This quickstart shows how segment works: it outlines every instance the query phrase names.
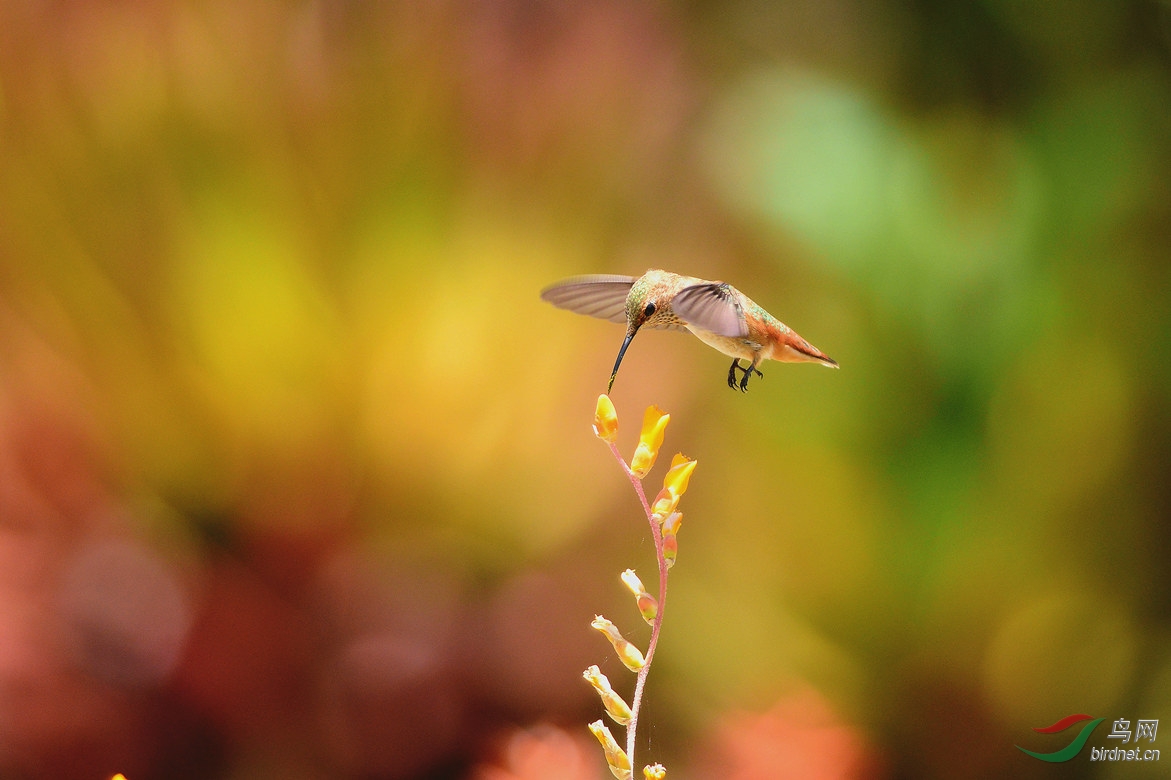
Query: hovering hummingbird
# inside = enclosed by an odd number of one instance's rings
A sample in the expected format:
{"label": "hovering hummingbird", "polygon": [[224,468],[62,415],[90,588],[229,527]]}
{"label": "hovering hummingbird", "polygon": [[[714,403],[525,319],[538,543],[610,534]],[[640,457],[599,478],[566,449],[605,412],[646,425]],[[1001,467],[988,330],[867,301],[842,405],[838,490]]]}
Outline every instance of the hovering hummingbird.
{"label": "hovering hummingbird", "polygon": [[611,390],[625,352],[641,327],[689,331],[706,344],[733,358],[728,374],[728,386],[746,392],[750,375],[764,376],[757,367],[762,360],[771,359],[783,362],[815,362],[837,369],[838,364],[731,285],[652,269],[639,278],[617,275],[588,275],[569,278],[549,286],[540,293],[542,299],[560,308],[620,323],[625,321],[627,329],[610,378],[607,393]]}

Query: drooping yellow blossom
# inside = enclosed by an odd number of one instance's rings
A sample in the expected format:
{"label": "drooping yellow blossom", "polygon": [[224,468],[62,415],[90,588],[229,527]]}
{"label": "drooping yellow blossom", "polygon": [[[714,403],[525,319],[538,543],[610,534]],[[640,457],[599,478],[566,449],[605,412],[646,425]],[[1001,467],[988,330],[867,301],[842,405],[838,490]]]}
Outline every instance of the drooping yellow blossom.
{"label": "drooping yellow blossom", "polygon": [[658,613],[658,601],[649,594],[635,572],[631,569],[627,569],[621,574],[621,579],[635,597],[638,608],[647,623],[652,625]]}
{"label": "drooping yellow blossom", "polygon": [[629,758],[625,751],[618,745],[608,727],[604,725],[602,721],[598,720],[587,725],[589,729],[599,741],[605,754],[608,766],[613,775],[619,780],[632,780],[632,766]]}
{"label": "drooping yellow blossom", "polygon": [[597,665],[593,665],[583,672],[583,676],[593,687],[599,695],[607,713],[620,725],[626,725],[632,716],[630,708],[627,704],[613,689],[607,677],[602,673]]}
{"label": "drooping yellow blossom", "polygon": [[619,658],[626,667],[634,672],[638,672],[645,664],[645,659],[641,651],[622,636],[618,628],[609,620],[599,615],[590,623],[592,627],[605,635],[612,645]]}
{"label": "drooping yellow blossom", "polygon": [[631,471],[640,479],[644,478],[654,465],[656,459],[664,437],[665,429],[670,419],[670,415],[665,413],[656,405],[651,405],[646,410],[640,435],[640,440],[630,464]]}
{"label": "drooping yellow blossom", "polygon": [[681,454],[677,454],[672,461],[672,465],[664,478],[664,486],[651,504],[651,511],[660,524],[671,513],[675,511],[681,497],[688,487],[690,477],[695,468],[697,461],[689,459]]}
{"label": "drooping yellow blossom", "polygon": [[663,486],[677,497],[681,497],[686,492],[690,477],[698,462],[679,453],[674,456],[670,469],[664,477]]}
{"label": "drooping yellow blossom", "polygon": [[617,435],[618,421],[615,408],[608,395],[603,394],[598,397],[593,428],[595,435],[599,438],[609,443],[615,443]]}

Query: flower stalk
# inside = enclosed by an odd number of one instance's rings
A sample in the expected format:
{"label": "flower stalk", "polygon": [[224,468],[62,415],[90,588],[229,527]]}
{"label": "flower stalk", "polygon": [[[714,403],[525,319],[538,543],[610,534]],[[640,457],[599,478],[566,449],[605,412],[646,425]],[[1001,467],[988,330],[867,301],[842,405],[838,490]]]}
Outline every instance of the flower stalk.
{"label": "flower stalk", "polygon": [[[649,593],[632,569],[624,571],[621,578],[633,595],[641,616],[651,625],[651,635],[645,655],[624,638],[612,622],[600,616],[596,617],[592,625],[606,636],[627,668],[636,673],[634,693],[629,707],[609,686],[609,682],[594,665],[583,674],[597,690],[607,711],[615,721],[626,726],[626,750],[615,753],[609,730],[599,721],[589,727],[602,744],[612,773],[618,778],[630,778],[634,760],[638,719],[647,678],[656,651],[664,617],[669,570],[677,558],[678,544],[677,535],[682,516],[676,509],[696,466],[696,461],[679,454],[674,457],[653,505],[648,500],[641,481],[654,467],[671,416],[652,404],[645,412],[638,445],[629,465],[623,458],[616,444],[618,423],[617,414],[608,396],[602,394],[598,399],[594,425],[594,433],[606,443],[633,487],[647,519],[655,547],[658,572],[658,598]],[[659,764],[644,766],[643,775],[646,780],[663,780],[666,770]],[[611,709],[615,699],[620,703],[618,716]]]}

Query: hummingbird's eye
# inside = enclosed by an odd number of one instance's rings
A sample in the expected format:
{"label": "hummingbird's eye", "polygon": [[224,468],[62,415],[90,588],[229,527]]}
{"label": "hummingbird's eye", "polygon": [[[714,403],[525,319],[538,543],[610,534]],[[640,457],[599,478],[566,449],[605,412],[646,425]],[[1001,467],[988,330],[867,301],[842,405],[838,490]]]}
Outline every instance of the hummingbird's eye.
{"label": "hummingbird's eye", "polygon": [[646,305],[644,312],[644,316],[649,317],[655,312],[656,308],[655,303],[651,302]]}

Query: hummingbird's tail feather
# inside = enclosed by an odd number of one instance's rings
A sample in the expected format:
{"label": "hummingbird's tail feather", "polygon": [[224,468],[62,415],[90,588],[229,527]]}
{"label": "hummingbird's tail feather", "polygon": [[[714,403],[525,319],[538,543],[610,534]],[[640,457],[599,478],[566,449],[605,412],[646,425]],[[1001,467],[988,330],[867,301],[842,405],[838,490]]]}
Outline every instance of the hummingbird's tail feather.
{"label": "hummingbird's tail feather", "polygon": [[542,290],[540,297],[555,306],[578,313],[620,323],[627,322],[626,305],[630,290],[635,281],[635,277],[618,275],[585,275],[562,280]]}

